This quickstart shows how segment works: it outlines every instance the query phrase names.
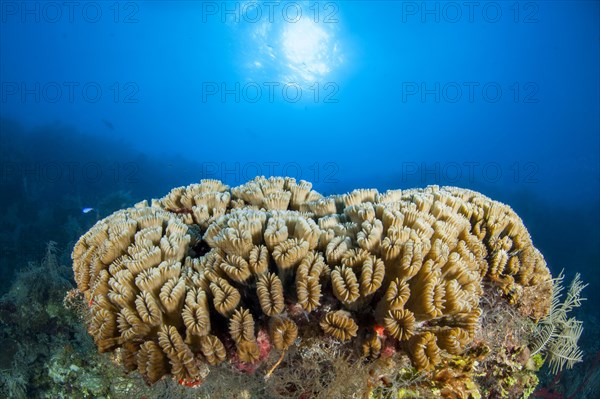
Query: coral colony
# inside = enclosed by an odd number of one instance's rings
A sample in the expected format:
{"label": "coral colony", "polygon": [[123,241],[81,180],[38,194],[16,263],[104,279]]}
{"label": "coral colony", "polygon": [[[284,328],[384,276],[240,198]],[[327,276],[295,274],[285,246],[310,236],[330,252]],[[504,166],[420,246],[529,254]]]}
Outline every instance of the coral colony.
{"label": "coral colony", "polygon": [[477,192],[459,188],[431,186],[424,189],[394,190],[381,193],[373,189],[359,189],[343,195],[321,196],[308,182],[287,178],[257,178],[233,189],[214,179],[174,189],[163,198],[117,212],[100,221],[78,240],[72,255],[75,279],[89,309],[87,326],[100,352],[113,352],[126,369],[139,372],[150,385],[169,375],[188,388],[202,386],[219,367],[227,366],[278,386],[271,391],[282,397],[325,397],[340,394],[333,382],[318,378],[349,367],[366,398],[392,390],[399,397],[462,397],[487,395],[514,398],[529,395],[537,384],[535,373],[540,365],[527,346],[524,330],[534,331],[536,323],[550,312],[553,300],[553,281],[542,254],[534,247],[528,231],[512,209]]}

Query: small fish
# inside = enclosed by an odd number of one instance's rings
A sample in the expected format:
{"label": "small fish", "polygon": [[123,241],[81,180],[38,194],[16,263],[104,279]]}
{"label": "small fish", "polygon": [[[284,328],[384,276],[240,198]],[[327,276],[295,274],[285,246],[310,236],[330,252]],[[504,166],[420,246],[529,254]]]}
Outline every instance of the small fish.
{"label": "small fish", "polygon": [[82,209],[82,213],[86,214],[94,210],[95,209],[90,207],[86,207]]}
{"label": "small fish", "polygon": [[102,117],[102,121],[107,128],[109,128],[109,129],[114,131],[115,129],[113,124],[109,121],[103,118]]}

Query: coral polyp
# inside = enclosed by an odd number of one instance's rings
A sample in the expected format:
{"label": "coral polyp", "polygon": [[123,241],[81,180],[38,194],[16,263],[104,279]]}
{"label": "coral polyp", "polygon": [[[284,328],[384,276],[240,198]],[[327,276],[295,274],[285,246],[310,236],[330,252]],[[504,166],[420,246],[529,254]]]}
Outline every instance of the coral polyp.
{"label": "coral polyp", "polygon": [[[482,297],[492,292],[524,318],[540,319],[549,312],[552,295],[552,278],[541,253],[535,248],[524,224],[511,208],[474,191],[452,187],[431,186],[423,189],[394,190],[381,193],[372,189],[325,197],[313,190],[311,183],[283,177],[269,178],[260,177],[233,189],[214,179],[174,189],[163,198],[119,211],[96,223],[76,244],[72,256],[76,283],[89,305],[88,330],[101,352],[117,351],[127,368],[140,372],[150,384],[168,375],[188,386],[210,378],[211,368],[228,361],[240,371],[275,375],[294,365],[294,354],[305,357],[322,346],[336,346],[336,351],[379,367],[386,362],[408,357],[403,367],[423,372],[448,368],[448,362],[456,356],[478,357],[469,351],[486,346],[474,338],[481,327]],[[303,393],[288,386],[288,393],[299,396]],[[273,358],[279,358],[278,369],[272,369]]]}

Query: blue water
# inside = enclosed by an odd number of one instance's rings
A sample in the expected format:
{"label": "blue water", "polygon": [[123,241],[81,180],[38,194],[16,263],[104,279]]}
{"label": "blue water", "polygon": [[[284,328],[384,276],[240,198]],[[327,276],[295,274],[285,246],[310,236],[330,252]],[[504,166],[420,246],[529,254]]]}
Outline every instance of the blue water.
{"label": "blue water", "polygon": [[[599,72],[600,64],[599,2],[595,1],[491,2],[416,2],[382,1],[300,2],[285,3],[158,1],[61,3],[1,1],[1,70],[2,164],[3,204],[22,216],[3,221],[5,232],[26,223],[35,227],[36,217],[55,226],[75,218],[83,230],[110,208],[81,215],[81,207],[99,207],[100,198],[121,190],[133,201],[164,194],[169,188],[207,178],[219,178],[234,186],[259,175],[289,175],[311,181],[319,192],[330,194],[361,187],[402,188],[449,184],[476,189],[513,206],[525,221],[553,270],[581,271],[587,281],[598,284],[600,176]],[[69,240],[63,227],[44,229],[43,240],[62,233],[65,246]],[[113,208],[131,205],[115,198]]]}

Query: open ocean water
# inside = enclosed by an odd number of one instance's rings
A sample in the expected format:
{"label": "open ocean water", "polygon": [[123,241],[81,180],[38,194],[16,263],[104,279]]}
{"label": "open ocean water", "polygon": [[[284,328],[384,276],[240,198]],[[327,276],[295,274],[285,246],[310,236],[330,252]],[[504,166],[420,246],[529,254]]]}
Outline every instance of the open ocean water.
{"label": "open ocean water", "polygon": [[[71,259],[74,242],[100,219],[145,199],[160,198],[176,187],[216,178],[233,188],[259,176],[287,176],[311,182],[313,189],[324,195],[342,194],[358,188],[393,189],[423,188],[429,185],[454,186],[475,190],[510,206],[521,217],[554,277],[564,270],[566,286],[580,272],[586,299],[574,314],[585,326],[579,343],[584,360],[555,378],[546,370],[536,395],[542,398],[600,398],[600,310],[600,2],[596,1],[246,1],[0,1],[0,296],[0,391],[7,397],[115,397],[103,389],[76,390],[73,376],[86,366],[73,362],[60,372],[55,348],[69,346],[74,354],[97,352],[91,340],[85,348],[85,330],[61,308],[63,296],[74,287]],[[102,385],[102,378],[80,384]],[[34,270],[54,265],[39,276]]]}

